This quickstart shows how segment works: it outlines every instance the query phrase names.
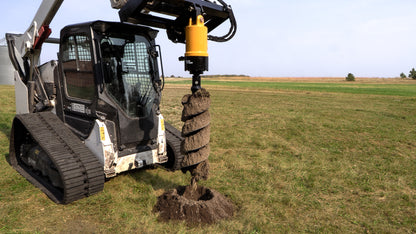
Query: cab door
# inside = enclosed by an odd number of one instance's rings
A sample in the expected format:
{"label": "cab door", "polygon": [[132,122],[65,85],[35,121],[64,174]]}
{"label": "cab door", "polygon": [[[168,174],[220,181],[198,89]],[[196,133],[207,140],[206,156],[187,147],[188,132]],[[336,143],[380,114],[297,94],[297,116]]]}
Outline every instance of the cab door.
{"label": "cab door", "polygon": [[151,45],[148,39],[142,35],[109,33],[101,38],[100,45],[105,76],[105,92],[101,95],[109,98],[102,98],[110,101],[107,104],[114,106],[117,110],[117,114],[118,120],[113,120],[117,125],[119,132],[119,144],[128,147],[135,147],[138,145],[146,145],[151,144],[157,138],[158,134],[159,119],[157,115],[160,96],[156,88],[149,54],[151,49]]}
{"label": "cab door", "polygon": [[63,39],[61,46],[60,56],[62,69],[62,101],[63,121],[72,128],[72,130],[82,137],[87,138],[93,127],[95,119],[95,105],[97,98],[97,94],[94,71],[91,45],[92,45],[90,37],[84,33],[79,35],[70,35]]}

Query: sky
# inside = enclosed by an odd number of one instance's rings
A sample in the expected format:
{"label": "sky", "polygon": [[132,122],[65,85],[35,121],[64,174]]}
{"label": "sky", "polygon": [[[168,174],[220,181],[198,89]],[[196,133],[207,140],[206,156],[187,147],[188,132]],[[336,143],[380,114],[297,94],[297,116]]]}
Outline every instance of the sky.
{"label": "sky", "polygon": [[[233,8],[238,24],[237,34],[231,41],[223,43],[209,42],[210,70],[204,74],[237,74],[266,77],[344,77],[351,72],[357,77],[398,77],[403,71],[406,75],[416,64],[416,0],[265,0],[224,0]],[[59,37],[59,32],[65,25],[95,20],[119,21],[117,10],[111,9],[109,0],[65,0],[50,26],[53,30],[52,37]],[[1,21],[0,34],[3,35],[7,32],[22,33],[27,29],[42,0],[4,1],[0,10]],[[168,40],[164,30],[160,30],[157,42],[162,48],[164,69],[167,76],[190,76],[184,69],[183,62],[178,62],[178,57],[183,56],[185,48],[184,44],[175,44]],[[56,58],[57,46],[45,46],[42,56],[43,62]],[[230,23],[226,23],[219,28],[213,31],[212,35],[220,35],[227,31]]]}

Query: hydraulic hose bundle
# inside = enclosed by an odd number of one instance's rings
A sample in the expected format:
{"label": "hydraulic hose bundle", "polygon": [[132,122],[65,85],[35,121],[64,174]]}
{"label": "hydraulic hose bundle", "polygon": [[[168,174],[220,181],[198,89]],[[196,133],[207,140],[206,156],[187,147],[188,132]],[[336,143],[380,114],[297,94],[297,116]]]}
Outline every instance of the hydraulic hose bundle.
{"label": "hydraulic hose bundle", "polygon": [[222,0],[218,0],[223,6],[225,11],[227,12],[230,22],[231,25],[229,31],[226,35],[220,37],[209,35],[208,36],[208,40],[214,41],[217,42],[226,42],[230,40],[235,36],[237,29],[237,23],[233,12],[231,8],[232,7],[228,5]]}
{"label": "hydraulic hose bundle", "polygon": [[[189,17],[195,18],[201,14],[205,19],[205,25],[208,29],[208,34],[229,19],[230,23],[230,28],[227,34],[220,36],[208,36],[208,40],[219,42],[225,42],[233,38],[236,33],[237,25],[232,8],[222,0],[155,0],[151,1],[143,0],[110,0],[113,8],[120,9],[119,14],[121,22],[128,22],[136,24],[140,24],[152,27],[166,29],[169,39],[176,43],[185,43],[185,28],[188,24]],[[153,12],[158,14],[150,14]],[[168,17],[163,17],[165,15]]]}

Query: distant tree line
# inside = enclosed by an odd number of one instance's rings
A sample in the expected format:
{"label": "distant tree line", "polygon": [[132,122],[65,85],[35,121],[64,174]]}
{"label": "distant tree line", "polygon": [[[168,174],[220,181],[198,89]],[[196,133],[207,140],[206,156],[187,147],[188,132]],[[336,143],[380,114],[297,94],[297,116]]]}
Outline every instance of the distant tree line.
{"label": "distant tree line", "polygon": [[[405,79],[409,78],[410,79],[416,80],[416,69],[414,68],[413,68],[409,71],[409,75],[407,77],[406,74],[402,72],[400,75],[400,78]],[[355,81],[355,77],[352,73],[348,73],[347,77],[345,78],[347,82],[348,81]]]}
{"label": "distant tree line", "polygon": [[416,72],[415,68],[411,68],[413,69],[409,72],[409,74],[407,78],[406,74],[402,73],[400,75],[401,78],[404,79],[408,78],[412,79],[416,80]]}

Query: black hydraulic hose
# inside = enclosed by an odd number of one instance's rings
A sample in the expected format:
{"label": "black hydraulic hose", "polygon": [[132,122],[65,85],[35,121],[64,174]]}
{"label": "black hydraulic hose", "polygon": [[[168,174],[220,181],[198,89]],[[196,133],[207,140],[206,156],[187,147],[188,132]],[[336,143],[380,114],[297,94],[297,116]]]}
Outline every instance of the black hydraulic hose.
{"label": "black hydraulic hose", "polygon": [[[9,56],[14,67],[18,72],[21,78],[22,77],[26,77],[26,76],[19,64],[14,48],[15,48],[15,43],[14,39],[12,40],[8,38],[12,36],[10,36],[6,34],[7,40],[8,40],[8,44]],[[24,81],[25,83],[27,82],[25,81]]]}
{"label": "black hydraulic hose", "polygon": [[228,41],[234,37],[236,33],[237,29],[237,24],[232,8],[231,10],[231,6],[229,6],[222,0],[218,0],[224,7],[227,11],[229,15],[230,22],[231,24],[229,32],[225,35],[220,37],[214,36],[209,35],[208,38],[209,40],[219,42],[224,42]]}

